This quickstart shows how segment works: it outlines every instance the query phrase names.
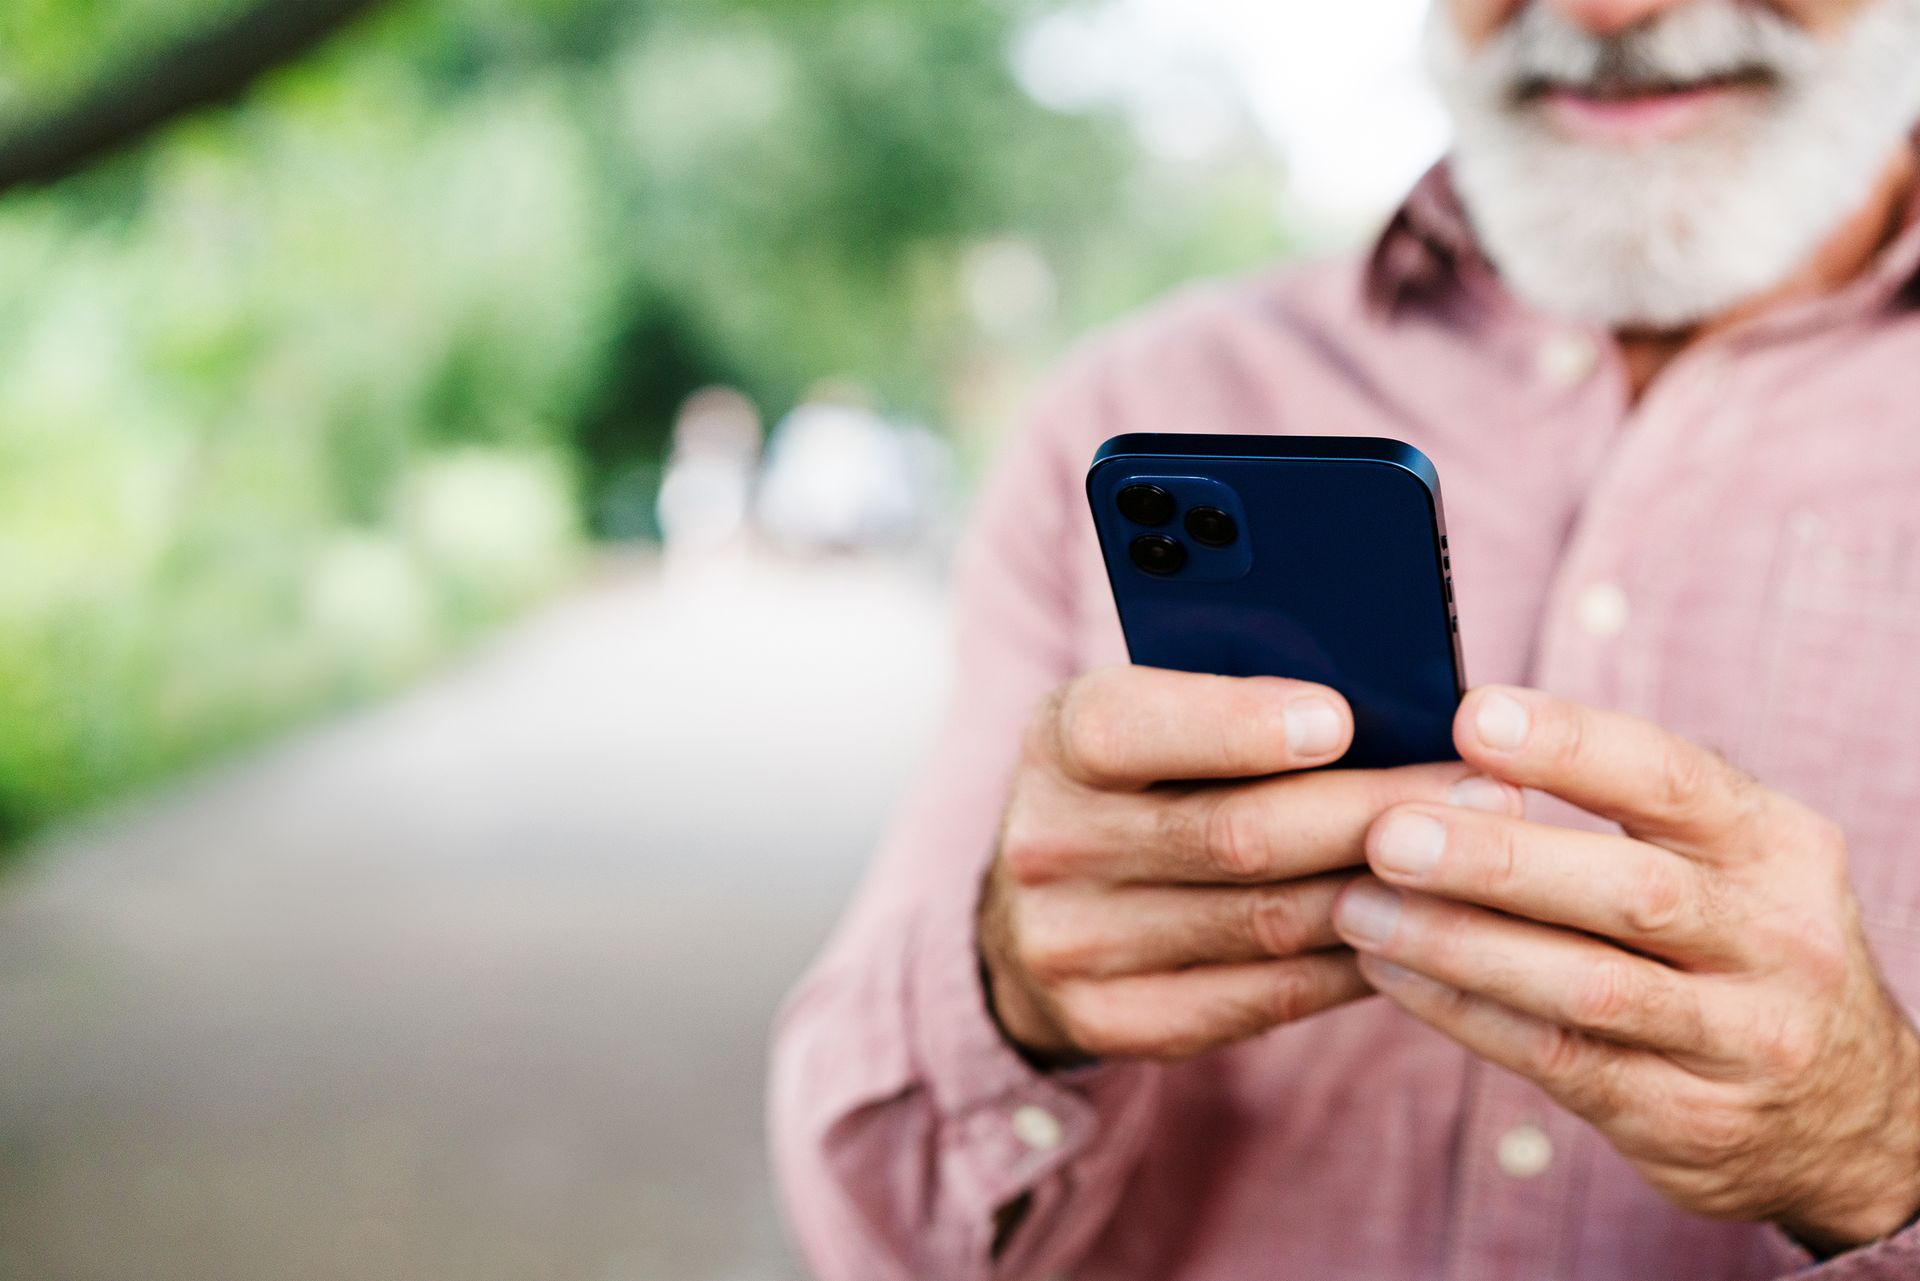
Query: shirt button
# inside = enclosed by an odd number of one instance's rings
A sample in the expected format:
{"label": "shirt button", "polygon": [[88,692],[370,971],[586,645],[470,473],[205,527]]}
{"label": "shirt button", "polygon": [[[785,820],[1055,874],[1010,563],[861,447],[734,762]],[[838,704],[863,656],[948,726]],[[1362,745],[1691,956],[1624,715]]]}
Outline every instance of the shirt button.
{"label": "shirt button", "polygon": [[1018,1107],[1012,1114],[1012,1125],[1016,1137],[1029,1148],[1037,1152],[1051,1152],[1059,1148],[1064,1139],[1064,1127],[1056,1116],[1045,1108],[1033,1104]]}
{"label": "shirt button", "polygon": [[1629,619],[1629,603],[1623,588],[1612,582],[1603,581],[1591,584],[1581,593],[1576,602],[1575,610],[1580,626],[1592,637],[1604,639],[1619,636],[1625,629]]}
{"label": "shirt button", "polygon": [[1820,542],[1825,536],[1825,522],[1818,512],[1807,509],[1801,509],[1794,512],[1789,523],[1790,532],[1797,541],[1804,545]]}
{"label": "shirt button", "polygon": [[1586,380],[1599,365],[1599,352],[1593,338],[1571,332],[1552,335],[1542,343],[1536,355],[1537,372],[1543,381],[1555,388],[1570,388]]}
{"label": "shirt button", "polygon": [[1537,1125],[1521,1124],[1503,1134],[1497,1143],[1496,1158],[1500,1169],[1509,1176],[1518,1179],[1531,1179],[1545,1172],[1552,1162],[1553,1152],[1550,1139]]}

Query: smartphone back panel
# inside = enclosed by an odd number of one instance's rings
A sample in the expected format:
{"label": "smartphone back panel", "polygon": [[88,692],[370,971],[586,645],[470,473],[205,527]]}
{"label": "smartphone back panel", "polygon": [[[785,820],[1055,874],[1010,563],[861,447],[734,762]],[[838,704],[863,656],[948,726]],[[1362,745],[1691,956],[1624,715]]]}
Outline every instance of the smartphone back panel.
{"label": "smartphone back panel", "polygon": [[1450,727],[1464,687],[1438,478],[1430,460],[1407,444],[1375,438],[1155,435],[1119,436],[1100,448],[1087,478],[1088,495],[1131,658],[1139,665],[1237,676],[1278,675],[1325,684],[1345,695],[1355,716],[1355,742],[1340,766],[1378,768],[1455,758]]}

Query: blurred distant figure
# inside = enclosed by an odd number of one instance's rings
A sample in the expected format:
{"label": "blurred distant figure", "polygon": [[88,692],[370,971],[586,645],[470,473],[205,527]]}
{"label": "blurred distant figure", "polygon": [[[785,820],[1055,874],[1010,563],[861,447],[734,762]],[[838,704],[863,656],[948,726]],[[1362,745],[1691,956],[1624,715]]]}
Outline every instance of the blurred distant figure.
{"label": "blurred distant figure", "polygon": [[663,539],[670,554],[701,553],[739,545],[746,533],[762,443],[762,419],[753,402],[737,390],[717,386],[697,392],[686,401],[674,426],[672,450],[660,491],[657,512]]}
{"label": "blurred distant figure", "polygon": [[891,423],[876,410],[865,390],[849,383],[821,383],[774,429],[757,506],[758,525],[772,542],[790,552],[836,552],[907,544],[924,533],[939,507],[950,469],[947,447],[928,430]]}

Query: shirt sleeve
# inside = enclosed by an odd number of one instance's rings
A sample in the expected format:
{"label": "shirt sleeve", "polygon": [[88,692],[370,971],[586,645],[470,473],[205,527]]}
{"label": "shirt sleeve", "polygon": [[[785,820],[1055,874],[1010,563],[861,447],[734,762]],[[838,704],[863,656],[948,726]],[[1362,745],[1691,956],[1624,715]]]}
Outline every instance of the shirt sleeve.
{"label": "shirt sleeve", "polygon": [[[827,950],[787,1001],[775,1028],[769,1106],[775,1167],[789,1220],[806,1258],[824,1281],[938,1277],[951,1281],[1044,1277],[1075,1264],[1106,1224],[1142,1147],[1154,1108],[1158,1070],[1145,1064],[1110,1065],[1060,1076],[1035,1071],[1002,1039],[987,1009],[973,932],[977,903],[1024,725],[1043,694],[1074,672],[1069,522],[1085,519],[1080,477],[1087,460],[1049,442],[1097,439],[1097,372],[1084,357],[1042,399],[984,491],[956,568],[957,660],[953,701],[935,749]],[[1017,1204],[1018,1225],[996,1250],[996,1218]]]}

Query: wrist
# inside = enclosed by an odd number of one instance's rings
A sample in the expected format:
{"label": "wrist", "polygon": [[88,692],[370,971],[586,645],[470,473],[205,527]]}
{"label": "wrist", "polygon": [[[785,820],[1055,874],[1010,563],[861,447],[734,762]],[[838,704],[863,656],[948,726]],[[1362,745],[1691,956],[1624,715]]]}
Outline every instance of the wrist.
{"label": "wrist", "polygon": [[1829,1259],[1883,1241],[1920,1222],[1920,1192],[1909,1190],[1907,1194],[1873,1205],[1852,1207],[1843,1214],[1812,1220],[1780,1219],[1777,1224],[1785,1234],[1819,1259]]}
{"label": "wrist", "polygon": [[1872,1130],[1873,1154],[1865,1160],[1854,1155],[1846,1165],[1852,1177],[1826,1181],[1822,1205],[1784,1216],[1776,1221],[1783,1231],[1817,1256],[1829,1258],[1882,1241],[1920,1222],[1920,1042],[1909,1029],[1904,1029],[1892,1058],[1885,1109]]}

